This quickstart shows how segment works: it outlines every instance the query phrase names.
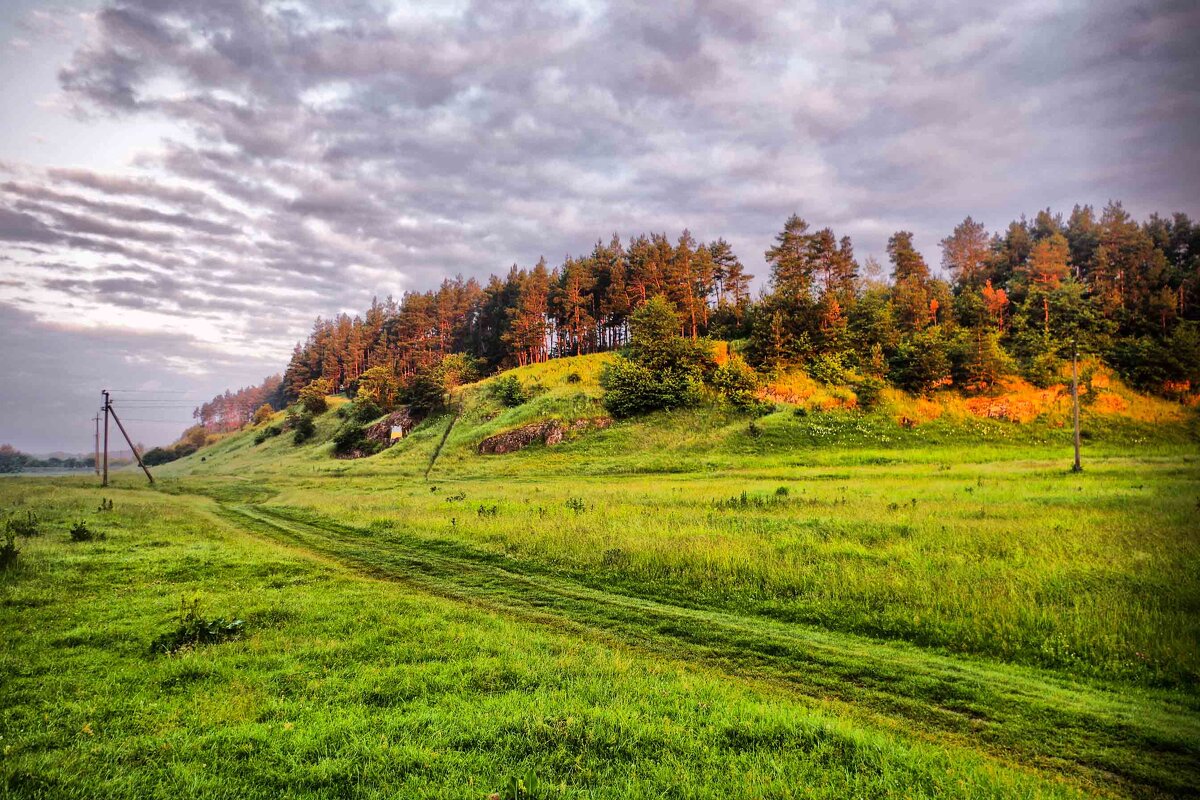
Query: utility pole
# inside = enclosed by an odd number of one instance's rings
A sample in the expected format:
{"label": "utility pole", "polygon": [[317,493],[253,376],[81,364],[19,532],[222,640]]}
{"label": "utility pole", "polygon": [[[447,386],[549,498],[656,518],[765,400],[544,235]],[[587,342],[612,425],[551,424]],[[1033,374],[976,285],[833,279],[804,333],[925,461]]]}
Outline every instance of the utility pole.
{"label": "utility pole", "polygon": [[1077,343],[1072,339],[1072,388],[1074,435],[1074,461],[1072,472],[1078,473],[1082,471],[1080,452],[1080,420],[1077,359]]}
{"label": "utility pole", "polygon": [[100,463],[100,417],[98,412],[94,418],[95,427],[94,448],[94,471],[99,477],[101,468]]}
{"label": "utility pole", "polygon": [[103,445],[103,467],[102,486],[108,486],[108,464],[109,442],[109,417],[110,409],[109,392],[103,389],[102,393],[104,400],[103,408],[104,414]]}
{"label": "utility pole", "polygon": [[129,446],[139,466],[143,471],[151,484],[155,483],[153,477],[143,461],[141,456],[124,427],[111,404],[109,393],[106,389],[103,393],[105,400],[105,475],[103,485],[107,486],[107,471],[108,455],[107,448],[108,416],[111,415]]}

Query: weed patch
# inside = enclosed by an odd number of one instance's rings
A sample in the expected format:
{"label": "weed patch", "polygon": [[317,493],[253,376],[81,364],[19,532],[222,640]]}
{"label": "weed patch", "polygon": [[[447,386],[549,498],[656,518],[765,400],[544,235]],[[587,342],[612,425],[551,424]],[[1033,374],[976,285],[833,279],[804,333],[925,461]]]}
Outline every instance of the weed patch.
{"label": "weed patch", "polygon": [[75,542],[84,542],[104,539],[106,535],[102,532],[94,531],[83,521],[74,522],[69,530],[70,541]]}
{"label": "weed patch", "polygon": [[26,511],[24,515],[17,513],[5,520],[4,528],[6,533],[16,537],[32,537],[37,536],[41,533],[38,517],[31,511]]}
{"label": "weed patch", "polygon": [[10,532],[4,533],[4,541],[0,548],[0,569],[8,569],[16,563],[20,550],[15,545],[16,536]]}
{"label": "weed patch", "polygon": [[201,614],[199,597],[189,601],[181,599],[177,623],[173,629],[157,637],[151,645],[151,652],[157,654],[174,654],[186,648],[218,643],[239,637],[243,634],[244,622],[240,618],[228,619],[224,617],[206,618]]}

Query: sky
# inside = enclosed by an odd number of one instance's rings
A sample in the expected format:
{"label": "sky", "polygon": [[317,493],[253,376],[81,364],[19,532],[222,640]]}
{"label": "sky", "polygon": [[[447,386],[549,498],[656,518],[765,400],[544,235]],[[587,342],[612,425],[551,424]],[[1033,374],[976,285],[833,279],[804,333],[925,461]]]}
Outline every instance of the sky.
{"label": "sky", "polygon": [[153,446],[175,440],[201,400],[279,372],[316,317],[363,311],[372,298],[434,288],[447,275],[481,276],[589,250],[599,238],[688,229],[701,241],[724,236],[762,284],[763,252],[790,213],[853,238],[857,255],[880,257],[891,232],[910,229],[931,264],[940,262],[938,241],[968,214],[996,230],[1023,213],[1119,200],[1137,217],[1180,211],[1199,217],[1200,4],[1069,0],[835,2],[831,0],[728,2],[427,2],[191,0],[5,1],[0,9],[0,439],[28,452],[89,451],[100,389],[111,388],[136,440]]}

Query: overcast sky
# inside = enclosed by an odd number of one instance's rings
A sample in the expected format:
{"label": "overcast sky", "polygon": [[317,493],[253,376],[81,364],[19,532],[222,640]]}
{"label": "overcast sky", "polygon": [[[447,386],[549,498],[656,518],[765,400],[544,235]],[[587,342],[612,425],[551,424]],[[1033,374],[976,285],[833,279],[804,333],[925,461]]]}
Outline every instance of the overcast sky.
{"label": "overcast sky", "polygon": [[908,228],[933,264],[939,239],[968,213],[995,230],[1023,212],[1119,199],[1136,215],[1181,210],[1197,217],[1200,6],[1193,2],[928,2],[431,3],[172,0],[56,3],[4,0],[0,15],[0,438],[30,452],[88,450],[99,389],[170,390],[177,394],[122,393],[135,437],[151,445],[174,440],[200,399],[279,371],[316,316],[363,310],[372,297],[434,287],[447,274],[481,275],[588,250],[599,237],[689,228],[699,240],[726,236],[753,273],[765,275],[761,254],[790,212],[853,237],[858,255],[880,254],[890,232]]}

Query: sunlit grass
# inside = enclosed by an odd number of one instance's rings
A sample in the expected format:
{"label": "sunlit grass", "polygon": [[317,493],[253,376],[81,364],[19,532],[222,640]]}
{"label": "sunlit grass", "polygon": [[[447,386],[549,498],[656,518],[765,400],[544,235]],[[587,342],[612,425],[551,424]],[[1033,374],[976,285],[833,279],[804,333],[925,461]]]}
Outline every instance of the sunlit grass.
{"label": "sunlit grass", "polygon": [[[1050,797],[1075,795],[1072,786],[1011,767],[960,747],[935,745],[843,717],[835,705],[815,705],[697,668],[648,658],[496,616],[391,583],[376,581],[235,530],[212,515],[208,503],[138,490],[117,490],[114,512],[92,513],[97,491],[8,482],[0,485],[3,502],[38,510],[48,531],[24,546],[21,569],[0,576],[0,618],[6,641],[0,656],[0,785],[8,796],[99,797],[201,796],[250,797],[485,797],[518,779],[541,788],[536,796],[786,797],[800,789],[812,797]],[[200,597],[206,608],[246,619],[245,637],[168,656],[151,654],[150,641],[171,622],[180,597]],[[108,534],[103,543],[71,545],[61,529],[80,514]]]}
{"label": "sunlit grass", "polygon": [[[2,663],[16,681],[8,718],[29,731],[52,697],[86,697],[118,727],[111,746],[61,730],[6,763],[8,779],[133,795],[168,784],[267,796],[286,784],[300,794],[379,795],[483,796],[530,769],[556,795],[792,796],[801,784],[815,796],[1041,795],[1061,792],[1176,793],[1199,780],[1200,572],[1200,469],[1196,417],[1130,394],[1131,415],[1084,409],[1085,472],[1071,474],[1071,432],[1052,414],[1021,424],[967,414],[955,397],[902,402],[939,405],[910,427],[897,423],[897,398],[875,413],[785,406],[755,417],[717,406],[658,414],[499,457],[477,454],[485,436],[544,420],[602,416],[597,380],[604,358],[583,356],[513,371],[534,396],[516,409],[500,405],[486,381],[458,389],[450,411],[429,418],[389,451],[354,462],[332,458],[328,439],[341,422],[333,410],[319,418],[311,444],[237,434],[159,471],[156,489],[143,489],[135,472],[116,474],[117,512],[95,512],[99,494],[81,479],[0,484],[4,501],[34,504],[61,524],[86,515],[114,534],[101,542],[68,546],[59,539],[30,540],[19,569],[4,577],[4,618],[21,652]],[[203,593],[213,615],[243,615],[247,638],[161,662],[143,652],[185,593]],[[168,666],[184,662],[216,671],[176,697]],[[223,770],[211,784],[203,767],[218,747],[234,748],[245,775]],[[175,750],[135,727],[128,702],[145,712]],[[92,758],[144,765],[127,784]],[[115,691],[100,702],[90,682],[94,673],[113,675]],[[236,742],[208,732],[217,723],[235,726]],[[102,785],[81,777],[80,764],[104,776]]]}

